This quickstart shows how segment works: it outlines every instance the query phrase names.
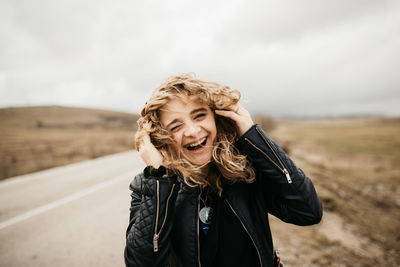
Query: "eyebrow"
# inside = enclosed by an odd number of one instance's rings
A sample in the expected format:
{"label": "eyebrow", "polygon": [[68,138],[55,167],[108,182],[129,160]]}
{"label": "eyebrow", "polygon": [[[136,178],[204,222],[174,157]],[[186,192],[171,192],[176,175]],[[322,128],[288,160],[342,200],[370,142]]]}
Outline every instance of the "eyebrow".
{"label": "eyebrow", "polygon": [[[190,115],[192,115],[199,112],[206,112],[207,110],[207,109],[203,107],[201,108],[195,109],[190,112]],[[168,128],[173,124],[180,121],[179,120],[179,119],[176,118],[166,125],[166,128]]]}

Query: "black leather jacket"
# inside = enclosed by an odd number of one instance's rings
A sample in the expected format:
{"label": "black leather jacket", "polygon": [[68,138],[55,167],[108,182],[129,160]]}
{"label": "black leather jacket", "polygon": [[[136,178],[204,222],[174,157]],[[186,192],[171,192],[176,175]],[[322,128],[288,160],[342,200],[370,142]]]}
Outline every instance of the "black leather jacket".
{"label": "black leather jacket", "polygon": [[[255,124],[237,141],[236,146],[242,153],[246,154],[256,174],[256,182],[249,184],[240,182],[225,188],[221,196],[239,220],[252,241],[259,257],[260,267],[273,266],[273,246],[267,213],[271,213],[285,222],[301,225],[310,225],[320,222],[322,215],[321,203],[310,179],[292,161],[278,145],[266,135],[260,127]],[[193,188],[188,186],[180,179],[169,179],[155,175],[145,175],[141,173],[135,177],[130,186],[132,193],[130,220],[126,235],[125,261],[126,265],[131,267],[168,266],[182,266],[189,267],[200,266],[199,225],[198,215],[200,204],[200,188]]]}

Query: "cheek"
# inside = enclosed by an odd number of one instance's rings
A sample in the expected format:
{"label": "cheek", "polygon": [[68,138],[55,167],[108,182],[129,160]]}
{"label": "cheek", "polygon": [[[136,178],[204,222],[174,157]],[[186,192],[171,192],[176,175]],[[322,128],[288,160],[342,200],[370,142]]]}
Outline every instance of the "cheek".
{"label": "cheek", "polygon": [[214,137],[215,137],[217,133],[217,129],[216,125],[215,120],[210,120],[208,124],[208,128],[210,132],[211,132]]}
{"label": "cheek", "polygon": [[178,134],[173,134],[172,137],[173,141],[174,139],[174,144],[176,147],[180,147],[182,143],[182,137]]}

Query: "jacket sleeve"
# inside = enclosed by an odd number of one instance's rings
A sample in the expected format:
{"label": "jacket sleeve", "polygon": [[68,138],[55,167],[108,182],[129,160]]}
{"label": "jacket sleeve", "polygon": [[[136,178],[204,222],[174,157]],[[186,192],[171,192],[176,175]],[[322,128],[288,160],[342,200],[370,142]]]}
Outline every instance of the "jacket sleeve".
{"label": "jacket sleeve", "polygon": [[169,236],[172,228],[173,212],[177,189],[177,184],[172,182],[166,178],[153,176],[146,177],[142,172],[134,178],[130,185],[131,195],[131,202],[129,224],[126,233],[126,244],[124,256],[126,266],[133,267],[167,266],[170,247],[170,241]]}
{"label": "jacket sleeve", "polygon": [[284,221],[298,225],[310,225],[319,223],[322,217],[322,206],[319,198],[311,181],[300,168],[299,169],[278,144],[268,137],[259,125],[255,124],[237,141],[236,146],[242,153],[246,154],[256,173],[256,183],[260,186],[269,212]]}

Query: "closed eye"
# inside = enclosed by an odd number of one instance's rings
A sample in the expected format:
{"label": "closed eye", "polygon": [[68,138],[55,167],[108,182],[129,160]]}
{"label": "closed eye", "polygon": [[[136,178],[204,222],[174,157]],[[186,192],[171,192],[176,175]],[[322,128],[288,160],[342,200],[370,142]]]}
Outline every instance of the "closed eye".
{"label": "closed eye", "polygon": [[172,131],[170,132],[173,132],[177,130],[181,127],[181,124],[173,126],[170,130]]}
{"label": "closed eye", "polygon": [[202,113],[195,115],[195,117],[193,118],[197,119],[201,118],[207,115],[205,114],[207,113]]}

